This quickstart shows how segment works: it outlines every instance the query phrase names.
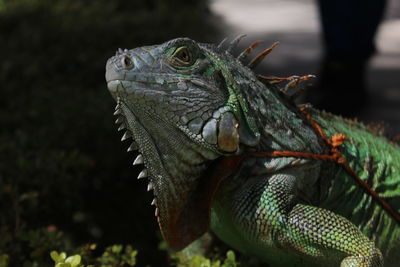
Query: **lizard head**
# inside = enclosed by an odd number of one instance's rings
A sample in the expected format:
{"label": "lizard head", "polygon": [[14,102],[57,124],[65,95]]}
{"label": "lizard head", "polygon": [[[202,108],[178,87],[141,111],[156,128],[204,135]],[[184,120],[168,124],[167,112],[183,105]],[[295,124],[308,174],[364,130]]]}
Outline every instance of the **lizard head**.
{"label": "lizard head", "polygon": [[155,197],[153,202],[156,206],[156,214],[163,236],[171,247],[178,250],[185,247],[205,232],[209,228],[210,212],[213,196],[219,184],[218,179],[211,179],[210,171],[213,167],[213,162],[221,157],[240,154],[245,148],[257,145],[259,138],[246,117],[246,105],[242,103],[229,67],[225,62],[236,60],[228,53],[221,53],[216,46],[208,44],[199,44],[187,38],[179,38],[159,45],[142,47],[129,50],[118,50],[115,56],[109,59],[106,66],[106,78],[109,91],[117,103],[116,109],[117,123],[121,123],[120,129],[127,129],[123,138],[132,137],[133,142],[129,150],[138,149],[140,153],[133,164],[144,164],[144,170],[139,174],[139,178],[149,177],[148,190],[153,189]]}

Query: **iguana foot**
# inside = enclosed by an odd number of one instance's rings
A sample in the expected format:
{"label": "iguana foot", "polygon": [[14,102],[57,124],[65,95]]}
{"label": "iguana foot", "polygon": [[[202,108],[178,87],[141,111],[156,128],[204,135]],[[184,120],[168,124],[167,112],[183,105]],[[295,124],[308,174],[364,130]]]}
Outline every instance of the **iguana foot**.
{"label": "iguana foot", "polygon": [[349,256],[343,259],[341,263],[340,267],[380,267],[384,266],[383,263],[383,258],[381,253],[378,249],[374,249],[370,254],[370,255],[365,256],[357,255]]}

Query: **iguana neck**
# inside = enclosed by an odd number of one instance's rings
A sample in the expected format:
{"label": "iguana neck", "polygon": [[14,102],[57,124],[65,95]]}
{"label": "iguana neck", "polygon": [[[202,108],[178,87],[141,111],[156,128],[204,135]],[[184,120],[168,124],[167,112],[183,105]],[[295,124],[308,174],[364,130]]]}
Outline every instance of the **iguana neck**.
{"label": "iguana neck", "polygon": [[296,105],[291,103],[282,95],[277,90],[271,89],[267,89],[265,85],[258,81],[254,81],[250,84],[245,84],[240,86],[242,94],[248,106],[249,112],[253,118],[260,135],[260,144],[258,149],[263,150],[283,150],[300,151],[316,153],[320,153],[324,151],[325,145],[315,132],[301,113]]}

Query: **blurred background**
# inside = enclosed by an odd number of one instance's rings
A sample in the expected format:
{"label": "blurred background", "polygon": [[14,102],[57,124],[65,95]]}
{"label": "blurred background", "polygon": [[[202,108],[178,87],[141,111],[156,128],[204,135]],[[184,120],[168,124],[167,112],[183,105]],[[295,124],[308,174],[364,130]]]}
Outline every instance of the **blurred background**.
{"label": "blurred background", "polygon": [[[104,77],[105,62],[119,47],[126,48],[158,43],[180,36],[186,36],[202,42],[218,42],[227,36],[231,38],[244,32],[248,37],[239,45],[241,50],[257,39],[264,40],[264,47],[280,40],[279,45],[257,69],[260,74],[282,76],[324,73],[325,51],[317,2],[312,0],[213,0],[139,0],[135,1],[43,0],[0,0],[0,266],[55,266],[48,254],[53,250],[82,255],[87,263],[102,264],[119,262],[117,266],[131,266],[127,258],[135,258],[130,249],[116,247],[106,248],[115,244],[129,245],[138,252],[136,259],[138,266],[166,266],[170,262],[160,236],[151,204],[152,194],[146,191],[147,182],[135,180],[141,168],[131,165],[135,155],[124,153],[130,142],[122,143],[113,118],[114,104],[106,88]],[[366,105],[349,111],[350,116],[356,116],[366,122],[386,122],[394,132],[400,132],[400,6],[398,1],[388,0],[386,10],[376,34],[377,51],[371,58],[365,76]],[[321,82],[316,80],[302,101],[309,101],[315,91],[320,92]],[[359,99],[346,97],[357,108]],[[320,96],[315,105],[323,102]]]}
{"label": "blurred background", "polygon": [[[317,75],[317,80],[311,82],[315,87],[319,86],[323,68],[326,48],[323,35],[324,31],[321,21],[321,15],[327,17],[324,24],[337,24],[336,29],[330,30],[331,38],[346,38],[343,27],[355,27],[355,38],[363,39],[362,28],[378,26],[376,33],[372,37],[371,42],[375,39],[375,52],[368,57],[369,61],[366,65],[364,91],[368,98],[367,105],[361,108],[358,95],[350,95],[352,106],[348,112],[343,112],[343,103],[338,103],[339,109],[330,107],[329,111],[342,114],[348,117],[356,117],[367,123],[372,122],[384,122],[393,132],[400,133],[400,2],[396,0],[388,0],[385,7],[383,1],[367,0],[363,5],[350,3],[358,1],[324,1],[331,2],[331,12],[321,11],[317,0],[254,0],[250,1],[230,0],[216,0],[211,2],[211,7],[224,21],[229,27],[224,29],[224,33],[235,36],[242,33],[247,34],[247,38],[241,42],[240,50],[245,48],[249,42],[256,40],[264,40],[264,46],[268,46],[274,42],[279,41],[279,45],[258,68],[256,72],[268,75],[287,76],[295,74],[300,75],[312,74]],[[352,74],[343,78],[334,77],[344,84],[350,80],[359,78],[355,75],[356,69],[352,68]],[[382,17],[375,23],[367,23],[381,13]],[[363,45],[353,46],[353,50],[363,49]],[[319,101],[312,101],[313,105],[319,106]],[[311,101],[311,97],[305,97],[304,101]],[[335,43],[335,39],[327,42]],[[351,50],[352,54],[358,52]],[[339,19],[328,17],[335,16]],[[335,12],[334,8],[340,9]],[[365,18],[362,14],[370,17]],[[344,99],[347,92],[340,92],[345,94]],[[323,90],[326,88],[317,88]]]}

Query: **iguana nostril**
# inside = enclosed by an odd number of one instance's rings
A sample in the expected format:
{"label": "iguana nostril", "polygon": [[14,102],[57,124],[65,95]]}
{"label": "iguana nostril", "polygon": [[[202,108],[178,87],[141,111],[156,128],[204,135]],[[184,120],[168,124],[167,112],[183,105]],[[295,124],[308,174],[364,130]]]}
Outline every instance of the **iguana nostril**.
{"label": "iguana nostril", "polygon": [[121,62],[122,68],[127,69],[133,68],[134,64],[131,58],[127,55],[123,55],[121,58]]}

